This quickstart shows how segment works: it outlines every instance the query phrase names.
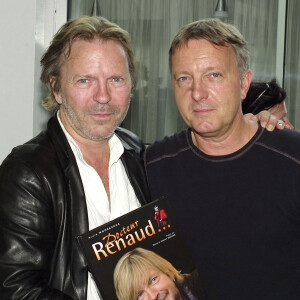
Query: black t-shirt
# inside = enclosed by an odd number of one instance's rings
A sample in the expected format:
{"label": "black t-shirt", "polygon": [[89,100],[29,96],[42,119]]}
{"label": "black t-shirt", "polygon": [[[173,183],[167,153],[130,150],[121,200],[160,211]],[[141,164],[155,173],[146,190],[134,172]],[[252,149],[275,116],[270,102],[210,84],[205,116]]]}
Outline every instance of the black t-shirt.
{"label": "black t-shirt", "polygon": [[150,189],[153,199],[163,196],[168,197],[180,228],[194,258],[201,277],[210,299],[263,300],[300,299],[300,134],[294,131],[276,131],[271,133],[260,128],[251,141],[237,152],[224,156],[210,156],[203,153],[193,145],[190,129],[149,146],[145,154],[145,162]]}

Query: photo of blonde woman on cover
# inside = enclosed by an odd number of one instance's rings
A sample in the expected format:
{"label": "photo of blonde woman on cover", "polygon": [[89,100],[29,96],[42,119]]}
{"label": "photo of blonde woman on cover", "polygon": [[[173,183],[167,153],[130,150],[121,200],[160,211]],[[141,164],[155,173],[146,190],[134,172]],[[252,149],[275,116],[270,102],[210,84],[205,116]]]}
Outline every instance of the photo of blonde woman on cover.
{"label": "photo of blonde woman on cover", "polygon": [[114,284],[118,300],[148,300],[152,299],[159,300],[200,300],[207,299],[200,280],[197,270],[195,270],[189,274],[183,274],[179,271],[168,261],[154,252],[141,248],[135,248],[135,249],[123,255],[116,265],[114,272]]}

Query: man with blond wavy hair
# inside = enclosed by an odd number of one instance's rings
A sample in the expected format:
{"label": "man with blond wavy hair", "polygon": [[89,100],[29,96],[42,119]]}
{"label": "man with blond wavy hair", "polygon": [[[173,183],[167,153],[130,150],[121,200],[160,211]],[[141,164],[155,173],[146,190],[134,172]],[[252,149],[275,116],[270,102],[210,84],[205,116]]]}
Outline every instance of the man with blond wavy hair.
{"label": "man with blond wavy hair", "polygon": [[83,17],[67,23],[58,31],[41,60],[42,68],[41,80],[49,87],[49,94],[43,103],[45,108],[54,112],[54,116],[50,119],[46,130],[27,143],[14,149],[0,167],[0,291],[1,299],[102,299],[88,270],[86,262],[75,241],[77,236],[130,211],[147,202],[149,198],[144,171],[140,156],[144,146],[134,134],[118,127],[126,115],[130,101],[130,96],[134,81],[134,63],[128,33],[115,24],[101,17]]}

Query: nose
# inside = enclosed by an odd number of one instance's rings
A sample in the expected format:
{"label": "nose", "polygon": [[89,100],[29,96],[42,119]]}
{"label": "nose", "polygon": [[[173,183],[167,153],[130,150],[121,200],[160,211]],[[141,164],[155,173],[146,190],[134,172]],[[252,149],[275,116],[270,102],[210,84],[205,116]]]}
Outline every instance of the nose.
{"label": "nose", "polygon": [[207,98],[208,95],[206,86],[205,85],[200,78],[199,80],[195,80],[193,81],[192,90],[192,98],[197,102]]}
{"label": "nose", "polygon": [[105,82],[101,83],[98,83],[95,87],[93,98],[94,100],[95,101],[99,103],[104,104],[108,103],[111,99],[110,91],[109,88]]}
{"label": "nose", "polygon": [[145,295],[146,297],[142,299],[145,300],[156,300],[158,296],[158,292],[154,289],[150,287],[146,289],[145,291]]}

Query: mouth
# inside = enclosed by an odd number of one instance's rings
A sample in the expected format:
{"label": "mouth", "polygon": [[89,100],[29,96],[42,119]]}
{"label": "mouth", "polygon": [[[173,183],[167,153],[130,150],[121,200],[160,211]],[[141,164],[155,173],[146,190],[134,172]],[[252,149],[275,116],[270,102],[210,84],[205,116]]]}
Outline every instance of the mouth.
{"label": "mouth", "polygon": [[96,107],[92,110],[89,111],[89,114],[95,118],[98,119],[106,119],[110,117],[115,114],[118,114],[119,111],[118,108],[109,106],[104,106],[96,108]]}
{"label": "mouth", "polygon": [[204,108],[200,109],[194,109],[193,112],[198,115],[206,115],[212,112],[214,109],[207,108]]}
{"label": "mouth", "polygon": [[110,117],[111,115],[111,113],[94,113],[96,114],[92,114],[92,116],[98,119],[105,119]]}

